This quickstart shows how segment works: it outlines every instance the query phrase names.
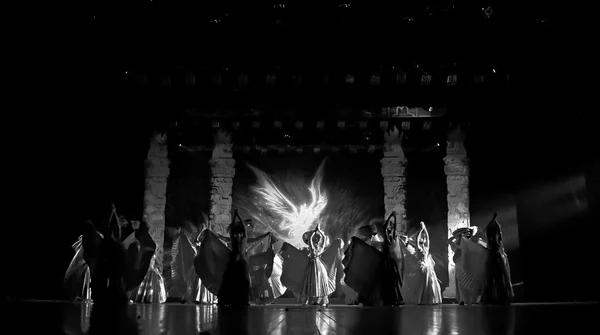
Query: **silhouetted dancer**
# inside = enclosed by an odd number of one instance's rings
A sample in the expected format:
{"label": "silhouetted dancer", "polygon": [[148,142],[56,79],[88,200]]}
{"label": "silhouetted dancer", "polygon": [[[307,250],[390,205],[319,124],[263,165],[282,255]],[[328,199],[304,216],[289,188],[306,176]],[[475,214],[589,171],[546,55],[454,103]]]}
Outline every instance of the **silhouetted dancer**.
{"label": "silhouetted dancer", "polygon": [[461,305],[477,304],[482,294],[485,281],[485,268],[489,254],[487,247],[487,243],[480,238],[480,234],[477,226],[455,229],[452,237],[447,240],[454,252],[453,260],[455,265],[456,300]]}
{"label": "silhouetted dancer", "polygon": [[86,222],[82,239],[84,253],[83,257],[90,269],[92,298],[94,302],[90,324],[90,334],[138,334],[137,323],[128,316],[128,302],[124,277],[126,260],[126,254],[121,241],[121,228],[115,206],[111,201],[99,202],[97,213],[90,213],[93,220]]}
{"label": "silhouetted dancer", "polygon": [[489,255],[486,266],[486,274],[483,294],[481,302],[485,304],[510,304],[514,296],[511,280],[510,269],[508,258],[504,250],[502,232],[501,227],[497,220],[497,213],[494,213],[493,218],[487,226],[486,232],[488,243],[488,249]]}
{"label": "silhouetted dancer", "polygon": [[123,242],[123,247],[127,249],[127,265],[125,271],[124,278],[126,290],[130,292],[129,297],[133,302],[142,303],[165,303],[167,295],[163,277],[157,262],[156,251],[156,245],[149,233],[147,222],[141,222],[138,229],[127,237]]}
{"label": "silhouetted dancer", "polygon": [[248,256],[246,252],[246,241],[247,237],[245,227],[236,210],[234,216],[230,229],[231,247],[231,252],[218,294],[218,305],[233,306],[247,306],[250,294],[250,276],[249,271]]}
{"label": "silhouetted dancer", "polygon": [[393,212],[388,218],[383,227],[384,242],[371,244],[371,238],[375,232],[373,228],[363,229],[361,237],[352,237],[350,248],[346,250],[343,262],[345,267],[345,283],[359,294],[358,301],[366,306],[382,305],[387,306],[399,306],[404,302],[401,291],[402,283],[402,278],[398,263],[400,262],[394,249],[399,248],[396,232],[396,216]]}

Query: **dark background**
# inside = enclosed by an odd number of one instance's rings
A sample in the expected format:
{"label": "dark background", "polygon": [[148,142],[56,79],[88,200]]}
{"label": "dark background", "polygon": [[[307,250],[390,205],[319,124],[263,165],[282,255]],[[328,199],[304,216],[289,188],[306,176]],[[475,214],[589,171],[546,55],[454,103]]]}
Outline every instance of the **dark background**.
{"label": "dark background", "polygon": [[[18,50],[22,57],[14,68],[18,73],[12,86],[20,92],[14,96],[19,102],[5,121],[9,124],[11,165],[22,182],[8,192],[15,203],[7,212],[19,214],[6,219],[7,271],[5,290],[13,297],[46,299],[57,297],[63,274],[72,254],[70,246],[78,236],[82,209],[88,194],[104,188],[113,188],[118,207],[129,216],[142,216],[143,172],[148,137],[154,127],[155,116],[167,110],[173,102],[150,97],[123,76],[123,69],[135,63],[156,66],[183,58],[199,62],[230,61],[235,58],[240,63],[265,63],[282,56],[307,66],[359,62],[379,62],[413,50],[411,57],[446,59],[450,56],[466,63],[500,62],[511,65],[511,91],[483,99],[465,94],[450,105],[452,119],[469,119],[468,148],[471,159],[471,197],[473,217],[484,222],[492,208],[480,199],[496,199],[498,194],[508,195],[516,207],[525,292],[527,300],[597,300],[596,280],[592,273],[598,242],[598,178],[597,140],[593,133],[598,124],[594,105],[589,103],[595,79],[590,73],[594,67],[591,10],[585,6],[574,7],[537,3],[504,8],[505,19],[492,31],[481,29],[476,18],[449,24],[426,24],[405,30],[403,35],[393,33],[394,21],[375,16],[369,21],[353,19],[360,24],[359,34],[327,34],[317,42],[308,43],[323,27],[295,31],[302,39],[277,36],[249,39],[242,33],[235,40],[217,43],[218,35],[197,25],[190,19],[179,19],[174,10],[166,11],[168,17],[141,24],[130,15],[139,2],[119,2],[119,7],[110,1],[97,6],[114,15],[99,28],[88,19],[93,11],[87,4],[64,8],[43,8],[23,19]],[[538,215],[553,208],[553,203],[531,202],[531,191],[541,184],[549,184],[563,177],[579,175],[586,172],[588,207],[594,210],[593,214],[563,219],[561,223],[539,229]],[[554,18],[544,28],[532,29],[541,17]],[[292,42],[279,47],[281,41],[301,41],[303,46],[295,49]],[[327,11],[318,11],[325,23],[331,14]],[[208,18],[215,8],[198,11]],[[372,30],[391,32],[373,35]],[[362,11],[364,17],[376,10]],[[372,22],[386,23],[384,29]]]}

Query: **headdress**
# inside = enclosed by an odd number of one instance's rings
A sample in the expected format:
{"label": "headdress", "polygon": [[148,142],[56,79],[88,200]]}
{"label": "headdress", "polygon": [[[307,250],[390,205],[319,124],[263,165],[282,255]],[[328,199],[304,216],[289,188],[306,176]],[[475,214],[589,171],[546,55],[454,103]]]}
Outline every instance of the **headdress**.
{"label": "headdress", "polygon": [[238,209],[235,209],[231,225],[230,224],[229,229],[230,235],[242,234],[245,236],[246,232],[244,224],[238,213]]}
{"label": "headdress", "polygon": [[[387,229],[392,229],[393,233],[391,237],[393,241],[394,239],[395,241],[397,232],[396,231],[396,213],[394,212],[392,212],[389,216],[384,225],[384,227],[386,234],[385,233],[386,239],[388,236],[387,231],[389,230]],[[393,222],[392,220],[393,217]]]}
{"label": "headdress", "polygon": [[496,212],[495,212],[492,219],[488,224],[486,228],[486,230],[490,229],[490,227],[492,227],[491,229],[495,229],[500,227],[499,223],[497,220],[498,213]]}
{"label": "headdress", "polygon": [[503,241],[501,227],[498,221],[497,220],[497,213],[494,213],[494,215],[492,219],[488,224],[486,227],[486,235],[488,243],[488,245],[497,246],[502,246],[502,239]]}
{"label": "headdress", "polygon": [[326,237],[320,229],[319,226],[319,224],[318,223],[314,230],[310,230],[304,233],[302,237],[305,244],[310,245],[309,241],[313,234],[316,233],[320,235],[321,235],[322,240],[325,241],[326,239]]}
{"label": "headdress", "polygon": [[370,238],[375,235],[377,235],[378,231],[377,226],[374,224],[370,224],[372,225],[367,225],[360,227],[356,233],[357,237],[364,238]]}

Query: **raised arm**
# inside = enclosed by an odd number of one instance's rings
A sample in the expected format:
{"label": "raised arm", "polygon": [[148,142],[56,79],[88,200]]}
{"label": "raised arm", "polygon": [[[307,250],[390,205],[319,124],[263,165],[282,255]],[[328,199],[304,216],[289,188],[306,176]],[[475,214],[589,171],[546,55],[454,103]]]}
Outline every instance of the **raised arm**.
{"label": "raised arm", "polygon": [[314,245],[313,241],[313,237],[315,233],[313,232],[314,233],[310,234],[309,241],[309,257],[316,256],[317,256],[317,252]]}
{"label": "raised arm", "polygon": [[[429,237],[428,232],[424,223],[425,222],[421,222],[421,229],[418,235],[417,239],[417,243],[419,251],[426,255],[429,253]],[[421,238],[425,239],[424,240],[423,245],[421,248]]]}

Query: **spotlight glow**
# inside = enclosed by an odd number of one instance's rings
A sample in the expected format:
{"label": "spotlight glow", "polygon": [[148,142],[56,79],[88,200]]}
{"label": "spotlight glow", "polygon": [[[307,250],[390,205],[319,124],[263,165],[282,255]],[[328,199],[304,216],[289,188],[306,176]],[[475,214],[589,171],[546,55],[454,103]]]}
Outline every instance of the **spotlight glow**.
{"label": "spotlight glow", "polygon": [[[321,186],[324,173],[325,159],[320,165],[308,188],[311,198],[310,202],[297,205],[279,190],[275,184],[267,174],[254,166],[248,165],[255,174],[258,180],[258,186],[251,187],[251,191],[255,193],[263,203],[278,219],[266,222],[269,229],[285,241],[297,247],[303,246],[302,234],[308,230],[314,228],[317,222],[320,218],[327,204],[328,200],[326,193],[321,190]],[[259,217],[254,218],[263,221]],[[275,228],[271,224],[277,225]]]}

